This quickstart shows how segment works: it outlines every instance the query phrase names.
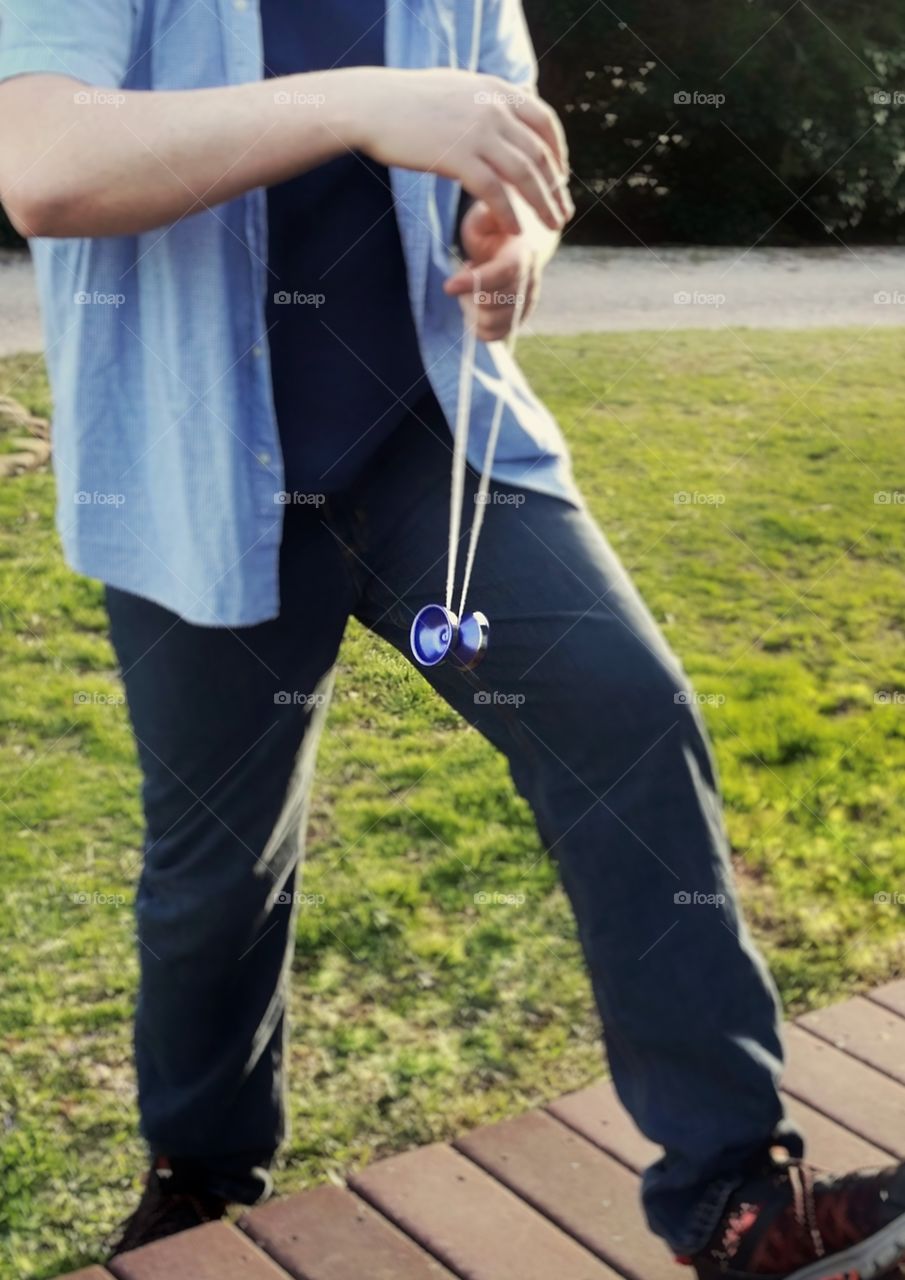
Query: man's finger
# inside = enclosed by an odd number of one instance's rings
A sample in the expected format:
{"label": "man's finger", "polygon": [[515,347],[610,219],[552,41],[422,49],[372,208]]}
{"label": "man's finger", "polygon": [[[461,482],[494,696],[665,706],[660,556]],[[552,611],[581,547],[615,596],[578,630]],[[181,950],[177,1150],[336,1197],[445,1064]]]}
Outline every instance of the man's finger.
{"label": "man's finger", "polygon": [[444,291],[450,296],[460,296],[474,292],[476,288],[476,271],[467,263],[444,282]]}
{"label": "man's finger", "polygon": [[532,159],[504,136],[496,136],[488,139],[481,157],[491,168],[503,183],[513,187],[535,211],[546,226],[555,231],[560,231],[566,218],[554,196],[554,191]]}
{"label": "man's finger", "polygon": [[520,119],[542,137],[555,154],[560,170],[565,176],[569,174],[569,159],[568,146],[564,129],[558,115],[544,100],[533,94],[525,93],[514,105],[513,110]]}
{"label": "man's finger", "polygon": [[521,273],[517,264],[513,263],[511,259],[505,260],[494,259],[478,268],[464,267],[446,281],[444,287],[449,296],[459,296],[470,293],[477,294],[513,293],[517,289]]}
{"label": "man's finger", "polygon": [[570,220],[575,211],[568,188],[568,171],[561,168],[557,154],[542,138],[521,120],[513,116],[507,136],[509,141],[531,159],[547,184],[563,218]]}

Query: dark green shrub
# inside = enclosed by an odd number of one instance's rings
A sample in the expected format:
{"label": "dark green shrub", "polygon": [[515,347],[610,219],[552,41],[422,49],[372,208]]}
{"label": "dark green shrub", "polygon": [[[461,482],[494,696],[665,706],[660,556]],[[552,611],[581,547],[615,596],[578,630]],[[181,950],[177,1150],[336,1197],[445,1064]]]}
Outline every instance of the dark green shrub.
{"label": "dark green shrub", "polygon": [[525,0],[540,60],[542,91],[564,115],[570,139],[578,216],[574,238],[612,242],[785,243],[898,238],[905,200],[905,62],[899,21],[889,0],[868,7],[848,0],[802,0],[790,8],[786,0],[755,0],[727,5],[724,0],[621,0],[616,10],[599,1],[588,10],[586,0]]}

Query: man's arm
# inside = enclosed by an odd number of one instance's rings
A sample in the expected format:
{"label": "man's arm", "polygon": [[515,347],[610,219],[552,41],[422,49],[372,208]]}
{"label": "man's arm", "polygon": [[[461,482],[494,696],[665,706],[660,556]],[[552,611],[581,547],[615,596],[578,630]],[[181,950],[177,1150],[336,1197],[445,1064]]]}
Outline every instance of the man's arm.
{"label": "man's arm", "polygon": [[26,74],[0,83],[0,119],[17,121],[0,139],[0,196],[16,228],[26,236],[95,236],[131,234],[161,226],[261,186],[269,186],[299,174],[348,149],[359,149],[384,164],[440,173],[460,181],[468,192],[485,202],[514,233],[520,224],[506,187],[515,188],[551,230],[561,226],[568,212],[559,186],[566,161],[561,128],[552,110],[533,95],[506,102],[509,86],[497,77],[443,69],[416,71],[364,67],[307,73],[243,85],[184,91],[91,93],[77,80],[62,75]]}

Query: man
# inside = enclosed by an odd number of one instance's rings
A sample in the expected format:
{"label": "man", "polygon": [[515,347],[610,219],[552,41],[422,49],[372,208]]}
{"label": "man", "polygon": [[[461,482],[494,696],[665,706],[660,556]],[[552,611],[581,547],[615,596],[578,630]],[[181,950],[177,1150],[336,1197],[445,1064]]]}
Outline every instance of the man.
{"label": "man", "polygon": [[[682,670],[575,491],[558,431],[499,342],[511,327],[519,278],[536,276],[572,210],[560,123],[534,93],[535,64],[517,0],[336,0],[328,6],[279,0],[3,0],[0,33],[0,194],[17,228],[34,239],[53,391],[60,533],[71,565],[102,580],[144,774],[146,857],[137,900],[142,977],[135,1034],[142,1126],[152,1157],[145,1193],[118,1246],[123,1251],[262,1198],[283,1130],[282,1065],[295,872],[323,700],[345,624],[352,614],[405,653],[414,612],[443,595],[450,460],[465,303],[479,334],[469,459],[479,467],[497,395],[505,405],[493,484],[525,499],[493,506],[476,560],[471,598],[493,616],[490,651],[475,673],[447,663],[425,672],[432,685],[503,752],[562,870],[603,1019],[613,1080],[636,1123],[665,1151],[643,1180],[650,1227],[702,1276],[879,1276],[905,1259],[905,1167],[834,1177],[811,1171],[776,1089],[782,1061],[776,994],[735,905],[710,751]],[[689,918],[675,902],[683,890],[722,895],[723,908]],[[470,265],[450,271],[450,247],[458,238]],[[509,700],[474,696],[494,691],[524,695],[518,713]]]}

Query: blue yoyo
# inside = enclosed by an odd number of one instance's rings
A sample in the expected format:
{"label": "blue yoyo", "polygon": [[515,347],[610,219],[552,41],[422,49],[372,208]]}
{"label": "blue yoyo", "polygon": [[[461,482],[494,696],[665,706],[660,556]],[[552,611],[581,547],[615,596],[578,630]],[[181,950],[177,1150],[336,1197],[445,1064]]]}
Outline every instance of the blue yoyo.
{"label": "blue yoyo", "polygon": [[421,666],[432,667],[446,661],[452,661],[467,669],[473,668],[481,661],[488,647],[489,623],[485,615],[477,611],[466,613],[460,621],[452,611],[438,604],[430,604],[423,607],[416,615],[410,631],[410,648],[415,659]]}

